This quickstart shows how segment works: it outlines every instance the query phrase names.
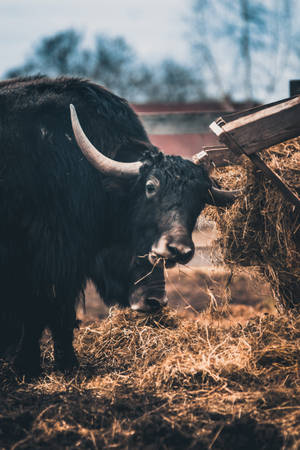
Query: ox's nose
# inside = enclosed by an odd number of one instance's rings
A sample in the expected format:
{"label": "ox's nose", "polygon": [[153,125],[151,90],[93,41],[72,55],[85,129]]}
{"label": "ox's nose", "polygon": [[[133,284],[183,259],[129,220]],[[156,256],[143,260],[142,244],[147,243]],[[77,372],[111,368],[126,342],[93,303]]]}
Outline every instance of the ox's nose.
{"label": "ox's nose", "polygon": [[155,264],[157,260],[161,258],[165,261],[167,267],[173,267],[176,263],[185,264],[191,260],[194,254],[195,249],[192,241],[187,235],[181,236],[169,236],[165,235],[160,238],[158,242],[152,246],[151,252],[149,254],[149,261],[153,264]]}
{"label": "ox's nose", "polygon": [[191,260],[194,254],[194,246],[175,244],[177,243],[170,243],[172,244],[168,244],[168,249],[173,258],[178,262],[182,264],[185,264]]}

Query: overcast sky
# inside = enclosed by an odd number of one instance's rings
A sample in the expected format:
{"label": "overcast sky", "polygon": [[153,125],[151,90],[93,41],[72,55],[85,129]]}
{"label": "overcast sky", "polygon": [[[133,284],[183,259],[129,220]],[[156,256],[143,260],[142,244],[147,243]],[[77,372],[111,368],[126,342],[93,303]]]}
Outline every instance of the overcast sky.
{"label": "overcast sky", "polygon": [[183,61],[189,58],[188,47],[185,42],[186,25],[184,19],[190,11],[191,0],[0,0],[0,76],[9,69],[22,63],[33,47],[39,40],[43,36],[72,27],[85,33],[88,41],[95,33],[104,33],[111,36],[122,35],[136,49],[137,53],[143,60],[156,62],[163,57],[171,56]]}
{"label": "overcast sky", "polygon": [[[97,33],[104,33],[111,37],[118,36],[123,36],[129,44],[133,47],[140,58],[147,63],[155,63],[164,58],[171,57],[181,62],[191,63],[191,56],[187,39],[188,27],[187,19],[191,12],[193,0],[0,0],[0,79],[10,69],[21,65],[42,37],[50,36],[59,31],[73,28],[84,33],[88,45]],[[300,78],[297,70],[288,69],[284,72],[275,92],[270,95],[260,96],[262,100],[269,101],[282,98],[288,95],[288,79],[293,78]],[[300,0],[294,0],[294,17],[300,17]],[[224,70],[231,60],[224,55],[222,63]]]}

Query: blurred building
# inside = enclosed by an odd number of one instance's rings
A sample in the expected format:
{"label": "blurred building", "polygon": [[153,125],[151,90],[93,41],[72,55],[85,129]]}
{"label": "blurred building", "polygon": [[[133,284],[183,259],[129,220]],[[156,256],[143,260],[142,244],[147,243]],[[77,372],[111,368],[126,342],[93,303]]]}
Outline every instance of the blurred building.
{"label": "blurred building", "polygon": [[247,109],[258,105],[252,102],[236,103],[228,100],[220,101],[207,100],[195,103],[158,103],[136,104],[132,105],[134,109],[142,121],[150,137],[153,144],[158,146],[166,153],[190,157],[195,153],[201,150],[203,146],[219,144],[217,137],[209,131],[209,126],[218,116],[235,111]]}

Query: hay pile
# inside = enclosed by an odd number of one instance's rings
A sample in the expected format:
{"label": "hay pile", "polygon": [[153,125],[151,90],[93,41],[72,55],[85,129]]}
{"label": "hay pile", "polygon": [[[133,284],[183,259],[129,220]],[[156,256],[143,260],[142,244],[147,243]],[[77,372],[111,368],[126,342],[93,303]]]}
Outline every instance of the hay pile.
{"label": "hay pile", "polygon": [[300,336],[300,319],[266,315],[249,320],[244,326],[235,321],[214,321],[209,313],[203,313],[193,320],[179,320],[176,312],[167,309],[163,314],[145,317],[131,311],[114,309],[106,321],[89,323],[76,333],[75,345],[81,362],[80,369],[68,377],[51,371],[53,359],[49,338],[44,341],[43,356],[47,373],[38,380],[29,384],[16,380],[10,366],[4,365],[0,374],[2,389],[0,393],[0,447],[5,449],[50,448],[61,449],[65,448],[164,449],[246,449],[250,448],[275,450],[283,448],[298,449],[300,444],[299,340]]}
{"label": "hay pile", "polygon": [[[214,175],[224,187],[232,188],[244,188],[244,195],[230,208],[222,213],[219,213],[210,208],[207,214],[216,221],[221,232],[221,245],[226,263],[233,265],[258,267],[265,278],[269,281],[280,306],[286,309],[300,309],[300,216],[290,202],[286,200],[271,180],[267,179],[252,163],[248,158],[244,157],[243,167],[239,166],[216,170]],[[277,173],[296,194],[300,195],[300,138],[264,150],[261,154],[267,165]]]}

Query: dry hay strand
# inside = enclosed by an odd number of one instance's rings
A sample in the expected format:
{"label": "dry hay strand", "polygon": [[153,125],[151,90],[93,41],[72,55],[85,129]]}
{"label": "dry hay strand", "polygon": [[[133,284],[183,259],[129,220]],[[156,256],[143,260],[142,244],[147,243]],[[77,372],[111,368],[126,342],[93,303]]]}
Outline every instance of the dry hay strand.
{"label": "dry hay strand", "polygon": [[[242,188],[244,192],[240,199],[230,208],[224,211],[216,212],[214,208],[209,207],[207,214],[216,221],[222,235],[220,242],[226,263],[232,265],[256,267],[269,282],[280,307],[286,310],[300,310],[300,215],[273,183],[244,156],[242,166],[216,170],[214,175],[222,185],[228,188]],[[298,138],[275,146],[263,151],[261,155],[267,165],[275,171],[294,192],[300,195],[300,139]]]}
{"label": "dry hay strand", "polygon": [[[7,364],[0,373],[0,381],[5,381],[0,396],[0,446],[4,448],[118,448],[177,449],[181,448],[230,449],[251,448],[277,450],[284,448],[297,449],[300,444],[299,340],[300,336],[300,318],[267,315],[250,319],[244,327],[235,321],[224,327],[221,321],[213,321],[209,313],[203,313],[193,320],[179,320],[177,313],[168,309],[153,316],[142,316],[132,311],[113,309],[106,321],[89,323],[76,333],[75,344],[81,363],[81,368],[68,376],[47,369],[46,375],[29,384],[15,380]],[[52,359],[52,350],[48,339],[44,341],[43,358],[47,365]]]}

